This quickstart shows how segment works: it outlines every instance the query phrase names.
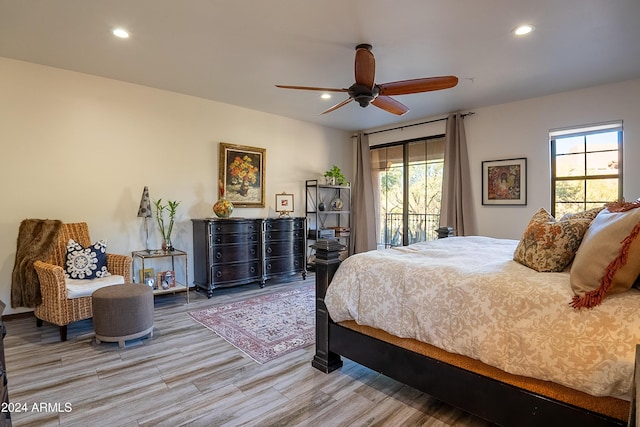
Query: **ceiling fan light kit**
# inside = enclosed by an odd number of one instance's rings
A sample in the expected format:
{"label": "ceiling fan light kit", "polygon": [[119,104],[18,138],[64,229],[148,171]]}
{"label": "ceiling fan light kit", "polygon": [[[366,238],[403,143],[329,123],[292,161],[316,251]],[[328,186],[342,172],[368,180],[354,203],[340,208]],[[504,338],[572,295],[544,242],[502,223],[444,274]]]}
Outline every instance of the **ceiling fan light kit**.
{"label": "ceiling fan light kit", "polygon": [[331,92],[348,92],[349,98],[335,105],[320,114],[325,114],[333,111],[353,101],[357,102],[363,108],[371,104],[392,114],[401,115],[405,114],[409,111],[409,107],[390,97],[393,96],[426,92],[451,88],[457,86],[458,78],[454,76],[443,76],[423,78],[391,82],[380,84],[375,84],[375,58],[371,51],[372,47],[370,44],[358,44],[356,48],[355,63],[354,67],[355,83],[348,88],[325,88],[303,86],[275,85],[279,88]]}

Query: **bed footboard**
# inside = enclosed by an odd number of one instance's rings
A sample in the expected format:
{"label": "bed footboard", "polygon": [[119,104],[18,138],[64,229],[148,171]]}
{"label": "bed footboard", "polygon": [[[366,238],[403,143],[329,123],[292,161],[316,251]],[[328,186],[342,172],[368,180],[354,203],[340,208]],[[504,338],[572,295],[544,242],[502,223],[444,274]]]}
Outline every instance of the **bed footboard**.
{"label": "bed footboard", "polygon": [[324,302],[324,297],[331,281],[341,262],[339,258],[340,251],[344,250],[346,247],[335,240],[318,240],[312,247],[316,252],[316,352],[312,362],[312,366],[326,373],[342,367],[343,363],[339,355],[329,351],[329,324],[332,323]]}
{"label": "bed footboard", "polygon": [[634,376],[632,384],[632,393],[629,416],[628,427],[633,427],[640,426],[640,417],[637,409],[640,405],[640,396],[638,392],[640,388],[640,344],[637,344],[636,347],[635,359]]}

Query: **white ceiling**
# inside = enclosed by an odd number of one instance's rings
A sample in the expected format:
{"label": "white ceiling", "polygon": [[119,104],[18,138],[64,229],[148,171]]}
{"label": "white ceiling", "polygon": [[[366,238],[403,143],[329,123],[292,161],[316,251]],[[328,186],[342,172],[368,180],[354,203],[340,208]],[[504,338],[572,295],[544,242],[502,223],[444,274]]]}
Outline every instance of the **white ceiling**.
{"label": "white ceiling", "polygon": [[[111,78],[209,99],[345,130],[369,129],[446,113],[640,77],[640,0],[215,0],[0,0],[0,56]],[[353,102],[327,115],[318,114],[347,97],[339,92],[329,101],[319,99],[320,93],[275,88],[275,84],[347,88],[353,83],[354,47],[360,43],[371,43],[376,60],[376,83],[441,75],[457,75],[461,81],[454,89],[395,97],[411,109],[400,118],[372,106],[363,109]],[[525,39],[512,36],[512,29],[523,22],[535,25],[535,31]],[[118,25],[127,28],[132,35],[127,41],[112,37],[111,30]]]}

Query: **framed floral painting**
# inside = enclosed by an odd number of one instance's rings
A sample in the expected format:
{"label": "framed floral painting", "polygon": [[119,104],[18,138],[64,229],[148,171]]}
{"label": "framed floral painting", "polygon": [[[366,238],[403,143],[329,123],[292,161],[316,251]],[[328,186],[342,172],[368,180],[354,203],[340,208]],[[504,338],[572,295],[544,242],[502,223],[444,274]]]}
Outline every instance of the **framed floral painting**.
{"label": "framed floral painting", "polygon": [[227,200],[231,201],[235,207],[265,207],[265,187],[264,182],[266,158],[266,149],[225,143],[220,143],[219,172],[219,177],[222,184],[222,191]]}
{"label": "framed floral painting", "polygon": [[526,194],[527,177],[526,169],[527,165],[526,158],[511,159],[488,161],[482,161],[482,205],[527,205]]}

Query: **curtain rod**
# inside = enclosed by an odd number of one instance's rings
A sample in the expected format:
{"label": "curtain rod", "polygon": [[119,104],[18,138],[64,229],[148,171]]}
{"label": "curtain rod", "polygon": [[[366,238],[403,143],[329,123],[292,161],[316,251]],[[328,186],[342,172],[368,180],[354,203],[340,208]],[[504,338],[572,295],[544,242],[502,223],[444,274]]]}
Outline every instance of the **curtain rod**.
{"label": "curtain rod", "polygon": [[[365,133],[363,135],[370,135],[390,131],[402,129],[414,126],[422,125],[447,120],[447,116],[442,118],[436,119],[431,120],[402,126],[386,129]],[[470,116],[475,114],[475,112],[469,112],[461,115],[463,117]],[[352,138],[357,137],[357,135],[352,135]]]}

